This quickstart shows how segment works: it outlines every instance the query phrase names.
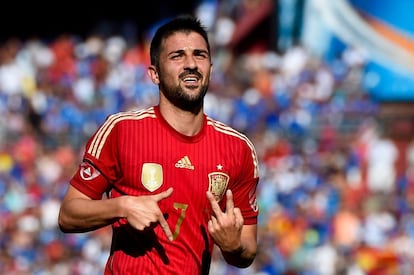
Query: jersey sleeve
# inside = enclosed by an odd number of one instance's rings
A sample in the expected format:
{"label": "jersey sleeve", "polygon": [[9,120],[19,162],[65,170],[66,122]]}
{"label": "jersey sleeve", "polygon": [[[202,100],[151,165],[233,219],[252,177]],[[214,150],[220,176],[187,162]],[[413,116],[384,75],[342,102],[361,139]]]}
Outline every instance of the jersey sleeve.
{"label": "jersey sleeve", "polygon": [[76,172],[70,181],[70,184],[77,189],[92,199],[101,199],[103,193],[107,190],[108,186],[108,181],[92,164],[85,160],[79,166]]}
{"label": "jersey sleeve", "polygon": [[258,162],[256,152],[253,144],[248,142],[244,148],[242,152],[242,157],[241,157],[239,177],[232,188],[234,202],[236,207],[239,207],[243,216],[244,220],[244,224],[256,224],[259,211],[257,201],[256,193],[259,180]]}
{"label": "jersey sleeve", "polygon": [[117,133],[116,116],[114,115],[108,117],[106,121],[102,124],[91,138],[87,141],[83,158],[83,162],[79,165],[78,169],[70,181],[71,185],[92,199],[100,199],[105,192],[109,190],[113,182],[114,182],[118,179],[119,171],[117,160]]}

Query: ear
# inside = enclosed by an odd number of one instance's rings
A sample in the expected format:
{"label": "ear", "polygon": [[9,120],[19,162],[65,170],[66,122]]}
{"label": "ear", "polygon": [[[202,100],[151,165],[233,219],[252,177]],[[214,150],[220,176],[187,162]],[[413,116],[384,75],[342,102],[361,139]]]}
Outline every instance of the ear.
{"label": "ear", "polygon": [[148,75],[154,84],[159,84],[159,80],[157,68],[156,70],[155,66],[152,65],[148,67],[147,72]]}

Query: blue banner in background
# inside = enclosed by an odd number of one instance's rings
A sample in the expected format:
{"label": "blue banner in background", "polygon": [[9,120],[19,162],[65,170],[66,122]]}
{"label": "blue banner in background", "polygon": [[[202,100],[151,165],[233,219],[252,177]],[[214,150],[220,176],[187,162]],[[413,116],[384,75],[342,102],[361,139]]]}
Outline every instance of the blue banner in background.
{"label": "blue banner in background", "polygon": [[381,20],[389,25],[398,29],[407,34],[411,35],[414,40],[414,21],[413,17],[414,7],[414,1],[410,0],[380,0],[376,1],[368,0],[349,0],[350,4],[354,6],[358,10],[365,12],[374,17]]}
{"label": "blue banner in background", "polygon": [[394,71],[387,67],[385,67],[381,64],[373,62],[369,62],[365,67],[365,72],[363,79],[362,85],[371,95],[374,98],[378,101],[400,101],[398,102],[414,101],[414,77],[410,75]]}
{"label": "blue banner in background", "polygon": [[[406,72],[402,69],[397,70],[398,64],[389,65],[371,61],[366,65],[363,85],[371,94],[375,98],[380,101],[414,101],[414,74],[411,72]],[[350,3],[358,10],[369,16],[393,30],[395,34],[406,39],[406,41],[414,43],[414,21],[413,17],[414,5],[414,1],[408,0],[403,0],[399,1],[389,0],[372,1],[366,0],[350,0]],[[407,49],[414,54],[414,49]],[[404,46],[410,45],[408,42]]]}

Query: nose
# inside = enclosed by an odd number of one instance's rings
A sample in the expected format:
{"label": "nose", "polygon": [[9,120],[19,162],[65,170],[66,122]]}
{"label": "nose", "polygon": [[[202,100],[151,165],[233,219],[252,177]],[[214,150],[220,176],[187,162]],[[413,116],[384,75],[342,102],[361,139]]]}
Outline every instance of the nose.
{"label": "nose", "polygon": [[186,69],[193,69],[197,68],[197,63],[195,58],[193,57],[195,56],[190,55],[185,58],[185,64],[184,64]]}

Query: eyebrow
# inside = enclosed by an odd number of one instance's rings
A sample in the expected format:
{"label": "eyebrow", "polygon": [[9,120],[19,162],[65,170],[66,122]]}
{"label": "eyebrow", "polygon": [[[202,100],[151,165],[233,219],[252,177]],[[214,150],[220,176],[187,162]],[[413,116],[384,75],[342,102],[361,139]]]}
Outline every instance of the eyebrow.
{"label": "eyebrow", "polygon": [[[209,51],[208,50],[200,49],[194,49],[192,52],[196,54],[200,54],[205,53],[203,54],[209,55]],[[175,54],[181,54],[185,53],[185,50],[181,49],[177,50],[175,50],[170,52],[169,54],[168,52],[168,56]]]}

